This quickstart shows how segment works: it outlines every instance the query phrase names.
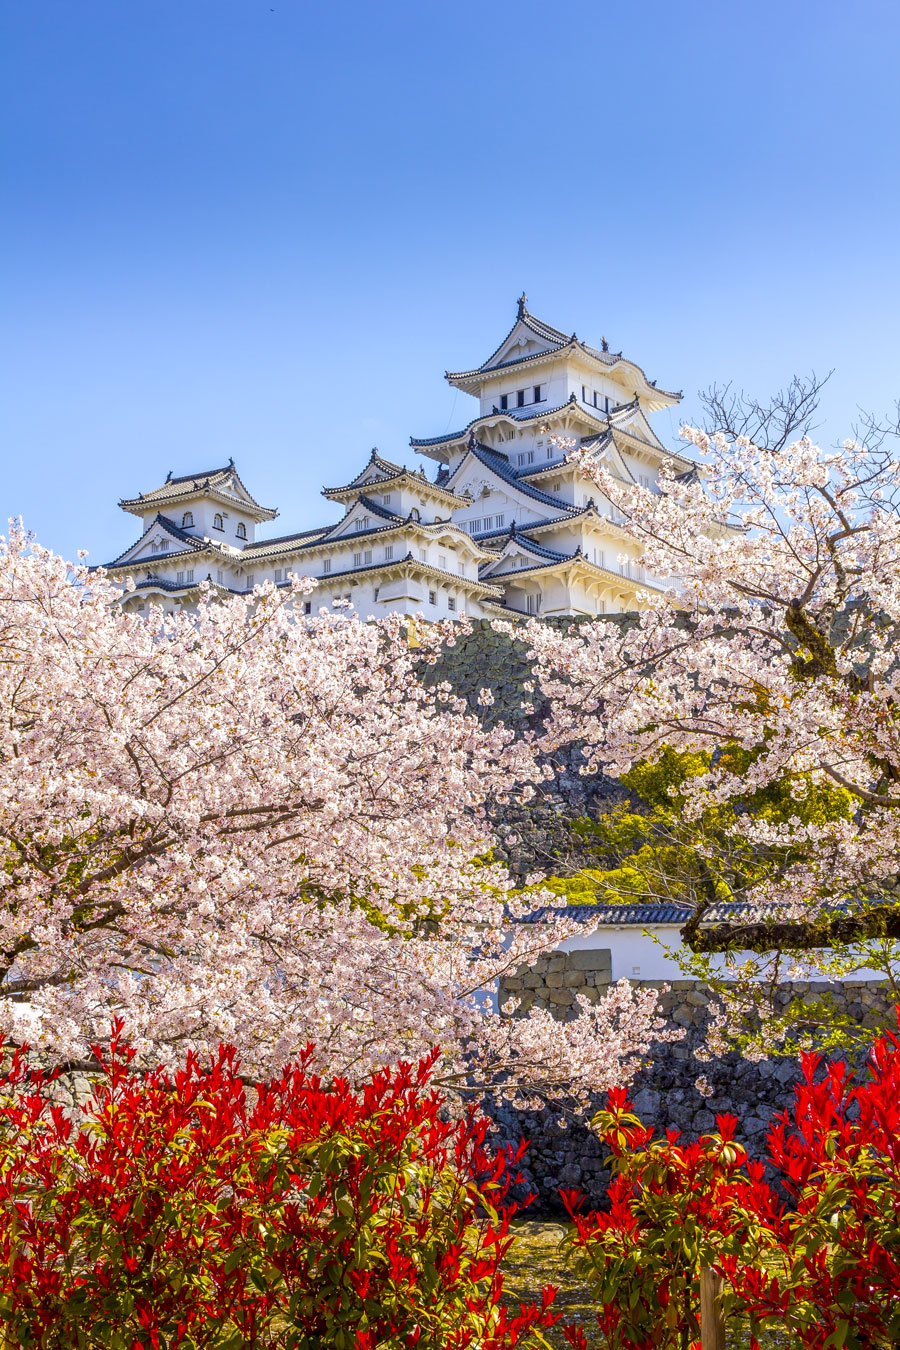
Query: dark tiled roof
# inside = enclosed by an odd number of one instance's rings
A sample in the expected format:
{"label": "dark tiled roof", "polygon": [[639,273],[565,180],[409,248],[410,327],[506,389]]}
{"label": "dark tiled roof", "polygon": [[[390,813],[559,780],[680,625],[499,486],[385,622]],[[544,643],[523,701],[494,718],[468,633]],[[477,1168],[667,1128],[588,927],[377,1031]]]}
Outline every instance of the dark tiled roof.
{"label": "dark tiled roof", "polygon": [[[124,557],[141,543],[154,528],[161,525],[169,533],[190,546],[183,552],[202,551],[209,547],[209,541],[190,534],[158,512],[153,521],[139,538],[114,560],[101,566],[108,567],[113,567],[118,565]],[[179,553],[166,555],[170,557],[178,557]],[[146,560],[139,560],[141,564]]]}
{"label": "dark tiled roof", "polygon": [[[495,586],[491,580],[462,576],[416,558],[409,552],[402,557],[386,561],[375,562],[324,574],[313,578],[327,587],[332,581],[345,577],[381,572],[406,564],[411,564],[417,568],[439,577],[444,577],[464,587],[486,591],[499,592],[502,588]],[[288,582],[278,584],[286,587]]]}
{"label": "dark tiled roof", "polygon": [[[478,441],[468,447],[469,452],[483,464],[494,471],[500,477],[521,492],[545,505],[558,508],[563,514],[568,510],[568,506],[547,493],[518,478],[508,459]],[[465,461],[463,460],[454,472],[454,478]]]}
{"label": "dark tiled roof", "polygon": [[517,422],[526,422],[532,420],[545,420],[574,405],[581,411],[589,413],[593,421],[604,421],[604,416],[595,416],[597,411],[581,405],[573,398],[566,402],[549,408],[541,407],[537,412],[533,411],[534,405],[528,405],[522,409],[508,409],[479,415],[473,419],[461,430],[443,435],[424,439],[410,438],[410,445],[415,448],[453,443],[462,439],[479,424],[497,417],[509,418]]}
{"label": "dark tiled roof", "polygon": [[[468,378],[538,361],[572,344],[594,359],[611,368],[622,359],[638,370],[649,387],[657,391],[656,383],[648,380],[646,374],[636,363],[625,358],[621,352],[615,353],[594,348],[579,340],[575,333],[568,335],[532,315],[520,301],[515,323],[489,358],[479,367],[464,371],[446,373],[446,379],[453,381]],[[550,349],[495,363],[495,359],[513,333],[520,322],[540,339],[549,343]],[[671,391],[657,390],[663,397],[679,400],[682,395]]]}
{"label": "dark tiled roof", "polygon": [[169,476],[166,480],[166,484],[170,484],[186,482],[199,482],[232,472],[234,468],[233,462],[224,466],[205,471],[200,471],[189,474],[177,476]]}
{"label": "dark tiled roof", "polygon": [[320,537],[327,532],[330,527],[319,527],[317,528],[255,542],[247,545],[238,556],[249,556],[280,544]]}
{"label": "dark tiled roof", "polygon": [[[522,922],[536,921],[545,916],[563,916],[588,924],[603,926],[625,925],[684,924],[691,917],[692,909],[672,904],[630,903],[619,905],[600,904],[596,905],[586,904],[570,905],[563,908],[541,907],[525,917]],[[721,922],[739,918],[751,918],[759,913],[758,907],[738,902],[724,902],[710,907],[704,917],[704,922]]]}
{"label": "dark tiled roof", "polygon": [[[135,590],[146,588],[162,589],[169,592],[195,590],[200,582],[181,583],[161,578],[150,578],[135,583]],[[201,577],[201,581],[207,579]]]}
{"label": "dark tiled roof", "polygon": [[573,555],[552,550],[538,544],[527,537],[527,527],[516,528],[510,534],[510,542],[514,542],[521,546],[523,550],[548,560],[561,561],[568,559]]}
{"label": "dark tiled roof", "polygon": [[225,467],[176,477],[170,475],[160,487],[130,499],[122,499],[119,504],[125,509],[131,510],[136,514],[142,514],[143,510],[167,499],[183,497],[193,490],[199,492],[205,488],[215,491],[220,485],[220,480],[226,477],[233,478],[245,495],[247,500],[223,491],[222,495],[229,503],[237,505],[250,515],[254,510],[263,516],[273,520],[278,514],[277,510],[262,507],[247,490],[232,462]]}

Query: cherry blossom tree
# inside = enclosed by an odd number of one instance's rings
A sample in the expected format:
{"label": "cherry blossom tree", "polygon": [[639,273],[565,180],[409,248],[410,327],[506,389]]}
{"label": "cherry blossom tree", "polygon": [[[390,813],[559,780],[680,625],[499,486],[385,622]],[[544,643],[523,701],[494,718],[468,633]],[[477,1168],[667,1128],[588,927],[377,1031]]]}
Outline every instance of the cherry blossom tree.
{"label": "cherry blossom tree", "polygon": [[572,932],[563,916],[525,925],[510,923],[518,908],[505,870],[486,861],[494,840],[489,803],[529,794],[539,774],[532,746],[500,728],[487,731],[455,701],[447,684],[426,690],[417,663],[434,659],[443,630],[422,626],[414,651],[399,615],[376,624],[325,611],[311,621],[295,617],[293,601],[312,592],[313,582],[295,581],[286,593],[266,584],[249,598],[203,595],[195,613],[128,613],[103,573],[65,564],[16,528],[0,553],[0,1018],[5,1034],[76,1065],[121,1015],[127,1036],[147,1063],[231,1041],[251,1074],[267,1075],[312,1040],[319,1070],[359,1079],[375,1067],[443,1047],[439,1082],[582,1093],[628,1078],[656,1028],[655,995],[621,985],[571,1023],[500,1016],[489,1007],[499,974]]}
{"label": "cherry blossom tree", "polygon": [[[782,949],[808,951],[900,937],[900,465],[890,454],[892,427],[869,424],[867,436],[827,452],[805,436],[792,440],[682,429],[703,459],[695,471],[669,464],[656,491],[620,480],[589,450],[569,452],[624,521],[623,529],[643,547],[642,564],[653,576],[671,579],[646,592],[647,609],[634,618],[579,625],[564,635],[534,622],[526,627],[542,684],[554,706],[548,746],[579,738],[585,742],[589,766],[618,775],[676,752],[702,757],[677,788],[682,832],[697,823],[697,852],[702,862],[705,834],[698,823],[715,819],[717,850],[730,840],[735,858],[755,849],[755,869],[743,870],[743,898],[757,910],[753,919],[703,925],[709,906],[727,896],[696,886],[685,908],[684,938],[696,952]],[[753,811],[749,803],[775,786],[796,802],[795,812]],[[808,810],[813,797],[830,809]]]}

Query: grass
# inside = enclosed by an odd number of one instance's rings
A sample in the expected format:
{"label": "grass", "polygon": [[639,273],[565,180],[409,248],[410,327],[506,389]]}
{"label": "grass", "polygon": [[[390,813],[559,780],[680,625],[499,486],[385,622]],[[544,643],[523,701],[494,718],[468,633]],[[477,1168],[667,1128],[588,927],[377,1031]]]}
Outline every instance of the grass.
{"label": "grass", "polygon": [[[548,1284],[559,1286],[553,1310],[563,1314],[561,1322],[580,1322],[584,1324],[589,1346],[596,1347],[600,1344],[592,1332],[597,1332],[592,1301],[588,1288],[577,1284],[573,1273],[564,1263],[558,1248],[569,1226],[561,1222],[521,1221],[512,1225],[517,1239],[506,1260],[508,1275],[504,1290],[517,1301],[539,1301],[541,1288]],[[727,1350],[749,1350],[749,1339],[745,1328],[734,1324],[728,1328]],[[774,1332],[761,1342],[770,1350],[792,1350],[798,1343]],[[558,1323],[546,1336],[554,1350],[570,1350]]]}

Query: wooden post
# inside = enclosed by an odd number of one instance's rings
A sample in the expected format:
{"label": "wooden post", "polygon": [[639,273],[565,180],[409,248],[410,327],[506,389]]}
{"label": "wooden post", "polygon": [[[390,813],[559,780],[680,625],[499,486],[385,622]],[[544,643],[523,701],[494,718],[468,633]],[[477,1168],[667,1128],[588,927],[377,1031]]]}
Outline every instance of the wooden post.
{"label": "wooden post", "polygon": [[721,1301],[721,1297],[723,1282],[722,1277],[715,1274],[712,1269],[704,1267],[700,1271],[700,1322],[702,1350],[726,1350],[725,1323]]}

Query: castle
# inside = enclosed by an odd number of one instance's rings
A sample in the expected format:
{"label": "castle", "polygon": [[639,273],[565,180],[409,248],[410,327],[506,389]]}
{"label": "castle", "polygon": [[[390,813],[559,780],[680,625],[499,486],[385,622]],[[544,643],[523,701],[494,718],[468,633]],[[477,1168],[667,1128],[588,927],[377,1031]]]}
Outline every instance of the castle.
{"label": "castle", "polygon": [[597,349],[531,315],[523,294],[511,329],[480,367],[446,374],[447,382],[478,400],[478,413],[464,428],[446,435],[409,441],[413,451],[437,464],[433,475],[398,464],[374,450],[359,474],[347,485],[324,488],[323,495],[345,512],[335,525],[259,540],[256,529],[279,513],[256,502],[233,465],[168,478],[162,486],[119,503],[143,522],[139,540],[106,567],[114,583],[132,577],[136,587],[123,602],[130,608],[192,606],[203,581],[225,592],[249,592],[264,580],[286,586],[292,573],[317,578],[315,597],[302,602],[306,614],[340,602],[365,619],[394,611],[434,618],[520,614],[592,615],[640,609],[659,582],[640,567],[638,546],[622,530],[615,510],[567,459],[560,441],[586,447],[620,480],[654,486],[663,459],[674,460],[690,473],[692,462],[664,448],[649,424],[649,414],[678,403],[682,395],[658,389],[637,364],[610,350],[605,338]]}

